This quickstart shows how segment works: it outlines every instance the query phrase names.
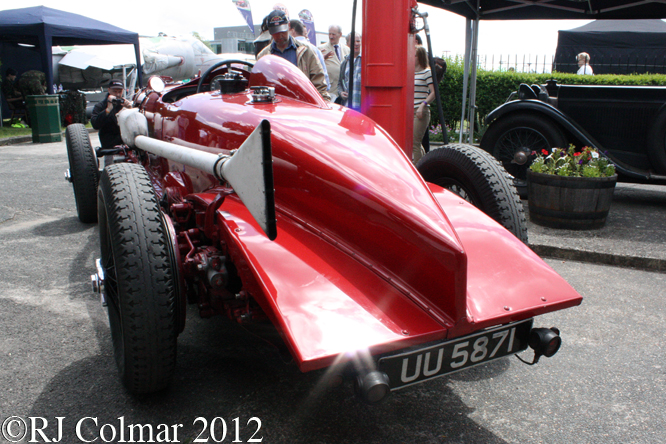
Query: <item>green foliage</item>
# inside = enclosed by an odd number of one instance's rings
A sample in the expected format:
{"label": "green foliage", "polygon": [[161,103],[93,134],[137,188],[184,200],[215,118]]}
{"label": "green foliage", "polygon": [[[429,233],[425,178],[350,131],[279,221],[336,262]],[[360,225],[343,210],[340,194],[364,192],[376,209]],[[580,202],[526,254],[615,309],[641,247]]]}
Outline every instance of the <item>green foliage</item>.
{"label": "green foliage", "polygon": [[86,106],[86,100],[84,94],[83,94],[77,90],[68,90],[61,94],[59,102],[60,106],[61,123],[63,128],[72,123],[87,123]]}
{"label": "green foliage", "polygon": [[548,174],[569,177],[609,177],[615,175],[615,167],[607,158],[600,156],[597,150],[589,147],[585,147],[581,150],[576,150],[575,145],[570,145],[568,149],[558,148],[553,148],[551,153],[543,149],[541,153],[531,153],[536,157],[530,166],[530,170],[537,173]]}
{"label": "green foliage", "polygon": [[443,142],[443,134],[440,126],[436,126],[438,127],[433,127],[428,130],[429,132],[429,140],[432,142]]}
{"label": "green foliage", "polygon": [[31,135],[32,131],[30,127],[24,128],[20,128],[12,127],[11,124],[10,119],[3,119],[3,125],[0,129],[0,139],[4,139],[7,138],[20,136]]}
{"label": "green foliage", "polygon": [[[505,102],[511,93],[518,90],[520,83],[533,84],[544,84],[551,79],[555,79],[559,84],[580,85],[625,85],[648,86],[666,86],[666,74],[614,75],[604,75],[586,76],[569,73],[561,73],[557,72],[541,74],[506,71],[487,71],[479,68],[477,75],[476,105],[479,122],[483,123],[485,116],[497,107]],[[459,127],[462,107],[464,68],[464,59],[460,56],[446,57],[447,69],[439,86],[443,109],[444,119],[450,128]],[[439,122],[438,113],[434,110],[431,114],[431,125],[436,126]]]}
{"label": "green foliage", "polygon": [[[0,139],[4,139],[14,137],[23,136],[27,136],[32,134],[32,129],[26,126],[25,128],[17,127],[12,127],[11,124],[10,119],[3,119],[3,125],[0,129]],[[92,128],[92,127],[89,121],[86,125],[86,128]]]}
{"label": "green foliage", "polygon": [[194,31],[195,32],[192,32],[193,37],[194,37],[200,41],[207,47],[212,51],[215,52],[212,47],[209,41],[204,40],[199,34],[198,32]]}

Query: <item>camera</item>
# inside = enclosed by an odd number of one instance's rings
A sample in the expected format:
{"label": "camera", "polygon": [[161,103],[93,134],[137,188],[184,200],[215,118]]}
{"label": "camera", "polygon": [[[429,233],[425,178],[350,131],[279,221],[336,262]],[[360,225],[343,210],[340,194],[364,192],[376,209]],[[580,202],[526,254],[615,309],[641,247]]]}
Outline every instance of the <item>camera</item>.
{"label": "camera", "polygon": [[116,106],[122,106],[124,102],[124,100],[119,98],[116,98],[112,100],[113,105]]}

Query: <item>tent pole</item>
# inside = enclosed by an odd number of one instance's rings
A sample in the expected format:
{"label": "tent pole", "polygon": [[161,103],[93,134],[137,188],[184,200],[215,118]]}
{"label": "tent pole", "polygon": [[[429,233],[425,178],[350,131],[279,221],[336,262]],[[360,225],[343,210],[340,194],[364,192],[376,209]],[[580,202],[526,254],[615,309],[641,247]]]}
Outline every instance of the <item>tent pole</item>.
{"label": "tent pole", "polygon": [[140,48],[140,44],[137,37],[137,42],[134,46],[135,51],[137,75],[137,82],[140,88],[141,87],[143,86],[142,69],[141,61]]}
{"label": "tent pole", "polygon": [[126,67],[124,64],[122,67],[123,83],[124,87],[123,88],[123,98],[126,98],[127,94],[128,85],[127,78]]}
{"label": "tent pole", "polygon": [[469,107],[469,121],[468,126],[469,130],[468,143],[472,144],[474,141],[475,113],[476,109],[475,101],[476,97],[477,62],[478,38],[478,32],[480,20],[479,20],[478,16],[473,22],[472,50],[470,57],[470,67],[471,73]]}
{"label": "tent pole", "polygon": [[428,52],[428,60],[435,84],[434,89],[436,101],[436,105],[441,128],[442,131],[443,141],[445,145],[449,143],[449,139],[445,122],[443,112],[440,93],[439,84],[442,79],[437,78],[435,67],[436,66],[433,53],[430,31],[427,19],[427,14],[423,16]]}
{"label": "tent pole", "polygon": [[463,129],[465,118],[466,113],[467,95],[468,84],[469,64],[471,48],[471,21],[468,17],[466,20],[465,50],[464,63],[463,86],[462,103],[462,107],[460,123],[459,136],[459,143],[462,143],[463,135]]}
{"label": "tent pole", "polygon": [[130,83],[128,86],[128,88],[130,92],[130,97],[133,95],[136,90],[137,75],[137,71],[136,67],[131,69],[129,76],[130,76]]}
{"label": "tent pole", "polygon": [[40,53],[43,67],[46,79],[46,93],[50,95],[56,93],[53,90],[53,70],[52,47],[52,38],[50,35],[48,36],[44,33],[39,36],[40,46],[41,44]]}

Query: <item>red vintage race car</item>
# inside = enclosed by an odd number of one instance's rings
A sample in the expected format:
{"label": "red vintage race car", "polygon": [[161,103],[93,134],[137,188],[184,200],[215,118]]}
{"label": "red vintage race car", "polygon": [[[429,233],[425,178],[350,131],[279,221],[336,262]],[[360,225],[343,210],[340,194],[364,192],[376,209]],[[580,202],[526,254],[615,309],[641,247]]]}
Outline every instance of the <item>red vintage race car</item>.
{"label": "red vintage race car", "polygon": [[[97,153],[107,164],[98,180],[97,159],[81,126],[67,127],[68,154],[78,213],[83,222],[99,221],[101,253],[92,284],[107,306],[116,361],[125,386],[134,393],[159,391],[168,384],[176,364],[177,336],[185,326],[186,303],[197,304],[201,316],[223,315],[242,324],[272,326],[277,345],[285,348],[302,372],[328,368],[326,378],[352,378],[360,396],[369,403],[383,399],[389,392],[532,348],[531,362],[556,353],[561,343],[558,329],[533,327],[534,316],[581,304],[581,296],[527,247],[522,207],[508,175],[490,155],[470,146],[447,147],[431,152],[419,166],[434,183],[427,182],[392,138],[368,117],[347,108],[325,102],[301,71],[282,59],[268,55],[253,65],[238,61],[223,62],[189,83],[165,87],[154,83],[135,97],[136,107],[118,115],[125,145]],[[487,208],[492,218],[444,186]]]}

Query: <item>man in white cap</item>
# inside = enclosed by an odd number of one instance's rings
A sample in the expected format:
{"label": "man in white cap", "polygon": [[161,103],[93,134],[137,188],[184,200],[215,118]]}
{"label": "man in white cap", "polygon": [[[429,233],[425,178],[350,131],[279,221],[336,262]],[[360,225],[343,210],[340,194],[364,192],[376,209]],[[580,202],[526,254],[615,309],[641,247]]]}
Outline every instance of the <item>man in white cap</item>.
{"label": "man in white cap", "polygon": [[258,54],[257,59],[269,54],[272,54],[283,58],[289,61],[300,69],[311,81],[325,100],[330,101],[330,97],[327,90],[328,86],[326,80],[323,69],[313,48],[292,38],[289,34],[289,21],[285,13],[280,10],[274,10],[267,16],[269,33],[271,34],[272,40],[271,44],[267,46]]}

